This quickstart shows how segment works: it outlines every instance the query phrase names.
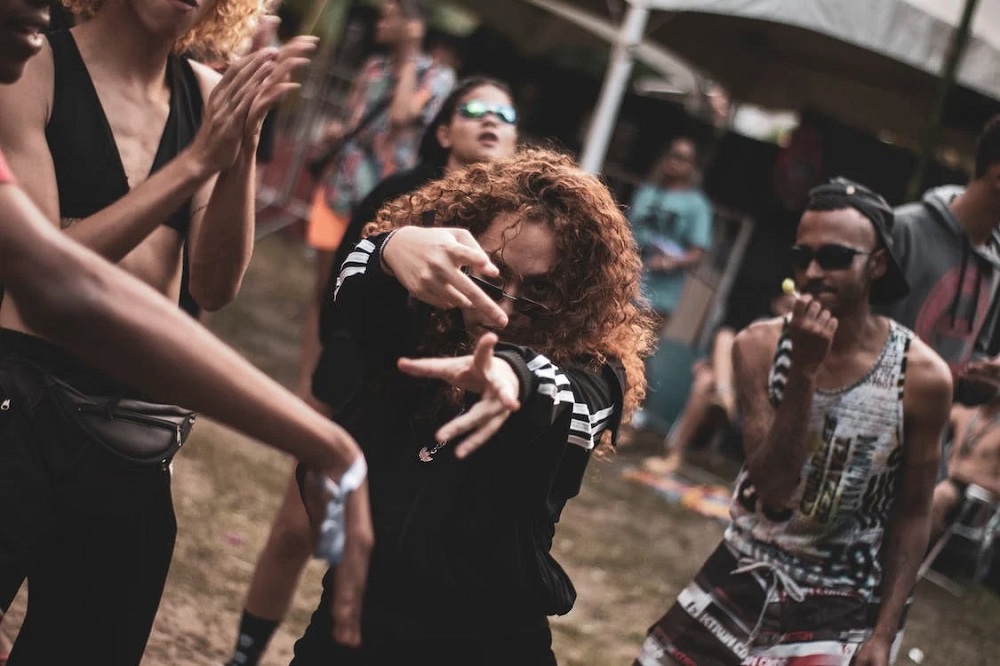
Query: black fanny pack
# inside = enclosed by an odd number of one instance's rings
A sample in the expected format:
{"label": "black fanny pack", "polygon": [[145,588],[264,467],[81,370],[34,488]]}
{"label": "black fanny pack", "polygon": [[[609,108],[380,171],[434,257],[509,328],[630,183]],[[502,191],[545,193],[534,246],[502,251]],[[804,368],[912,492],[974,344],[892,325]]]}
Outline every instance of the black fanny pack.
{"label": "black fanny pack", "polygon": [[145,465],[167,465],[177,453],[189,435],[196,417],[195,413],[176,406],[116,396],[89,396],[50,374],[46,373],[47,387],[52,398],[62,409],[66,416],[79,426],[82,431],[113,454],[130,462]]}

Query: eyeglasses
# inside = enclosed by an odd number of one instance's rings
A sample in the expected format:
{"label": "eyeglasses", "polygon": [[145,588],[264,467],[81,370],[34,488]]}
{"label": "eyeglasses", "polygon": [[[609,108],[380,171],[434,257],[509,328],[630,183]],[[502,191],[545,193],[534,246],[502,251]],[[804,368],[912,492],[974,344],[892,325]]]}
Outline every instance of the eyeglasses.
{"label": "eyeglasses", "polygon": [[502,287],[491,283],[479,277],[467,272],[468,277],[494,302],[499,303],[506,298],[512,302],[514,310],[528,317],[534,317],[552,314],[552,308],[541,303],[524,297],[515,296],[504,291]]}
{"label": "eyeglasses", "polygon": [[497,118],[505,123],[513,125],[517,120],[517,111],[513,106],[506,104],[491,104],[478,100],[471,100],[461,104],[458,108],[458,112],[462,117],[470,119],[479,119],[484,117],[488,113],[493,113]]}
{"label": "eyeglasses", "polygon": [[862,251],[846,246],[835,244],[828,244],[815,249],[801,245],[795,245],[790,248],[790,257],[792,266],[797,270],[806,271],[814,259],[823,270],[844,270],[852,264],[855,256],[862,255],[871,255],[871,251]]}

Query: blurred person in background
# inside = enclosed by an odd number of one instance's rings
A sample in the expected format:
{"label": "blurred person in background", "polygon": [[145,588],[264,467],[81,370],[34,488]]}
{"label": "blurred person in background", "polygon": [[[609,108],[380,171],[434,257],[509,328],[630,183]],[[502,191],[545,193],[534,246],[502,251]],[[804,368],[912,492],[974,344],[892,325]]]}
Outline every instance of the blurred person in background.
{"label": "blurred person in background", "polygon": [[995,397],[982,405],[971,407],[956,403],[951,412],[951,442],[946,477],[937,484],[934,490],[932,516],[932,539],[936,539],[956,517],[971,484],[988,492],[994,503],[1000,502],[1000,397]]}
{"label": "blurred person in background", "polygon": [[[517,143],[517,111],[506,83],[485,77],[471,77],[459,82],[443,102],[439,111],[424,133],[420,147],[420,161],[414,168],[392,174],[376,186],[354,210],[334,262],[334,266],[341,266],[361,238],[362,230],[385,204],[430,182],[473,164],[512,156]],[[228,663],[232,666],[253,666],[258,663],[272,635],[287,612],[299,578],[309,556],[313,541],[294,475],[290,480],[267,541],[256,564],[245,603],[234,653]],[[314,373],[312,393],[326,411],[340,407],[355,391],[363,373],[358,351],[343,329],[331,322],[337,276],[332,274],[323,295],[321,332],[322,350]]]}
{"label": "blurred person in background", "polygon": [[[735,337],[739,331],[723,323],[714,333],[709,357],[696,361],[692,369],[693,380],[688,400],[664,441],[665,455],[646,458],[642,465],[648,470],[657,474],[671,474],[680,467],[688,450],[697,442],[719,431],[738,425],[739,421],[733,384],[732,347]],[[794,295],[779,293],[771,298],[771,316],[781,317],[789,313],[794,303]]]}
{"label": "blurred person in background", "polygon": [[[688,270],[693,269],[711,246],[713,216],[711,204],[697,186],[699,176],[697,146],[692,138],[681,136],[672,140],[667,149],[656,162],[647,180],[640,184],[633,197],[628,216],[642,256],[642,279],[643,293],[659,318],[661,334],[678,303]],[[642,429],[650,418],[640,410],[635,416],[631,427]],[[670,378],[649,376],[651,391]],[[622,432],[625,439],[629,438],[630,428]],[[648,373],[656,365],[650,360]]]}
{"label": "blurred person in background", "polygon": [[1000,278],[1000,115],[985,124],[976,144],[973,176],[965,187],[943,186],[927,191],[921,200],[896,208],[893,235],[902,266],[912,290],[909,297],[886,307],[881,311],[911,329],[947,361],[952,371],[959,401],[976,403],[992,397],[1000,388],[1000,360],[995,359]]}

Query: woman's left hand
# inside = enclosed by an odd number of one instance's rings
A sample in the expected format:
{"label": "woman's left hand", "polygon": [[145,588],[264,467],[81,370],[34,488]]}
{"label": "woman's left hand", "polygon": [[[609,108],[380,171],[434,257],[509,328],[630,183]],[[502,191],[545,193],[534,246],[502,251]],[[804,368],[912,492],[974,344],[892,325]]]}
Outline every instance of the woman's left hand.
{"label": "woman's left hand", "polygon": [[465,434],[465,438],[455,451],[456,458],[464,458],[488,441],[501,427],[512,411],[519,409],[520,405],[517,397],[520,391],[519,379],[508,363],[494,356],[494,348],[498,338],[494,333],[487,333],[478,340],[474,354],[452,358],[400,359],[397,365],[401,371],[412,376],[441,379],[457,387],[481,395],[480,400],[469,409],[442,426],[434,436],[440,442],[444,442]]}

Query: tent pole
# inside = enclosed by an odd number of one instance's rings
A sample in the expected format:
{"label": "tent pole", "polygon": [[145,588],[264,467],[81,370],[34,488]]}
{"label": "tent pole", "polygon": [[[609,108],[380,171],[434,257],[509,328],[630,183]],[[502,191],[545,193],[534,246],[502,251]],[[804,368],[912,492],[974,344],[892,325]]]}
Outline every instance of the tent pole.
{"label": "tent pole", "polygon": [[979,0],[966,0],[961,20],[952,36],[946,56],[931,117],[925,133],[917,163],[908,186],[907,201],[918,199],[931,160],[939,138],[945,109],[950,92],[957,78],[957,72],[969,38],[972,18]]}
{"label": "tent pole", "polygon": [[616,38],[611,58],[597,103],[588,129],[580,162],[582,168],[591,173],[598,173],[602,168],[610,140],[633,65],[631,50],[641,42],[649,17],[648,0],[630,0],[630,6]]}

